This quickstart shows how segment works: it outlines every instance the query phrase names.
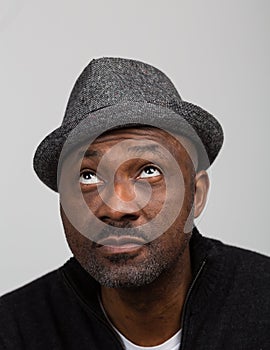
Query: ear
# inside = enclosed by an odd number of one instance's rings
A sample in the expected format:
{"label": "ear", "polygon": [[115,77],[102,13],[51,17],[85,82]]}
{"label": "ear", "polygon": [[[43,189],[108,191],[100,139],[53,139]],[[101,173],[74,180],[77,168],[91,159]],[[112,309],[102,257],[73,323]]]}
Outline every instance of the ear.
{"label": "ear", "polygon": [[209,188],[209,178],[207,172],[204,170],[202,170],[196,174],[195,179],[195,185],[194,206],[194,217],[196,218],[200,215],[204,208],[207,200],[207,196]]}

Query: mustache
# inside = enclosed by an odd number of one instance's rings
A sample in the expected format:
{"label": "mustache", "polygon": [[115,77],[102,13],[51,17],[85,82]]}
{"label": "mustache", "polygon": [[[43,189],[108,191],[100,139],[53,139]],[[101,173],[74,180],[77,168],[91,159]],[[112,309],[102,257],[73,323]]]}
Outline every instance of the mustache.
{"label": "mustache", "polygon": [[136,227],[135,227],[129,222],[115,223],[117,222],[109,222],[102,230],[92,237],[93,241],[97,242],[102,239],[105,239],[112,236],[117,237],[125,236],[128,237],[135,237],[143,239],[146,243],[149,239],[148,235],[140,228]]}

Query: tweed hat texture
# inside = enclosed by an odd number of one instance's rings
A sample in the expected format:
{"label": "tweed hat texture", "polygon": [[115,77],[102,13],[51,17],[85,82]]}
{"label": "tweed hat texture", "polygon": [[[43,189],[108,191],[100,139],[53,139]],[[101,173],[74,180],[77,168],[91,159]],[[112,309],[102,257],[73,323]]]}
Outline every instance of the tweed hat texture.
{"label": "tweed hat texture", "polygon": [[59,161],[63,147],[68,144],[68,150],[86,141],[89,137],[97,136],[111,129],[137,125],[148,125],[160,128],[189,137],[196,144],[198,149],[203,149],[205,156],[201,156],[201,167],[206,168],[214,161],[223,144],[223,133],[221,125],[212,115],[200,107],[182,100],[173,84],[165,74],[156,68],[148,64],[134,60],[119,58],[106,58],[94,59],[89,63],[78,78],[72,90],[61,126],[49,134],[40,144],[35,153],[33,163],[34,169],[41,181],[53,190],[57,192],[57,172]]}

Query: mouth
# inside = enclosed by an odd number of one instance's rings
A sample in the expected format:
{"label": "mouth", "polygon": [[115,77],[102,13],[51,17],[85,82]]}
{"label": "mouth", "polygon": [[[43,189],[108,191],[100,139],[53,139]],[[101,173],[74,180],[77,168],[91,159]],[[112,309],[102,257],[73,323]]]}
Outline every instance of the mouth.
{"label": "mouth", "polygon": [[109,236],[98,241],[98,248],[104,252],[112,254],[131,252],[132,252],[139,249],[148,242],[145,241],[145,240],[139,237],[129,236]]}

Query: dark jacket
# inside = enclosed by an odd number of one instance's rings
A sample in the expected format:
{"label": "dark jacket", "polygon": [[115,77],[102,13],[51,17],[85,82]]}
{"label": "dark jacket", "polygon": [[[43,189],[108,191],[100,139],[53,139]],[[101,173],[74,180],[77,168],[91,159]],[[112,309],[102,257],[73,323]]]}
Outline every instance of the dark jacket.
{"label": "dark jacket", "polygon": [[[236,350],[270,350],[270,259],[259,254],[241,249],[225,245],[218,241],[202,237],[195,228],[190,244],[192,262],[193,282],[185,302],[183,321],[181,350],[216,350],[221,349]],[[15,291],[0,298],[0,349],[17,350],[96,350],[119,350],[123,348],[120,340],[108,323],[100,308],[97,296],[100,286],[85,271],[73,257],[64,266]]]}

